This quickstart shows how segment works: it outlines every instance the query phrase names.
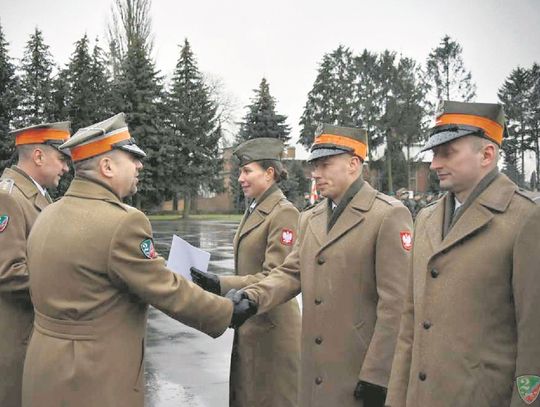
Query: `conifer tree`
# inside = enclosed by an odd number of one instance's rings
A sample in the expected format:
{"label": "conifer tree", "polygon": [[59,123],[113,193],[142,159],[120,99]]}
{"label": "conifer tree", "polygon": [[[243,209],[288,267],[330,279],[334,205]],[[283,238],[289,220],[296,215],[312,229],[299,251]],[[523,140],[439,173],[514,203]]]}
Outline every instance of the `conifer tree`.
{"label": "conifer tree", "polygon": [[172,148],[171,163],[173,174],[169,181],[176,197],[179,192],[184,196],[184,217],[188,217],[190,213],[192,200],[198,195],[200,191],[213,192],[220,189],[220,179],[219,174],[222,169],[223,163],[219,156],[219,143],[222,135],[219,123],[216,104],[212,100],[209,90],[200,72],[189,42],[185,39],[173,76],[167,100],[167,123],[171,130],[168,145]]}
{"label": "conifer tree", "polygon": [[339,46],[336,50],[323,56],[316,79],[310,92],[300,120],[301,131],[299,142],[308,148],[313,141],[315,131],[320,123],[325,123],[348,126],[353,126],[357,124],[353,122],[355,108],[353,99],[355,74],[353,64],[353,56],[351,51],[343,46]]}
{"label": "conifer tree", "polygon": [[151,39],[149,35],[150,19],[149,13],[150,5],[150,0],[116,0],[112,25],[118,34],[116,46],[122,51],[113,84],[114,97],[113,104],[115,112],[122,111],[126,113],[131,134],[147,155],[144,161],[144,168],[140,175],[139,192],[134,198],[136,207],[151,207],[159,203],[170,194],[168,175],[168,158],[166,154],[167,148],[162,128],[163,114],[163,97],[162,80],[151,57]]}
{"label": "conifer tree", "polygon": [[53,117],[55,108],[52,99],[53,77],[54,62],[51,54],[49,50],[49,46],[45,44],[42,33],[37,27],[26,45],[20,69],[21,75],[21,99],[18,114],[16,120],[16,126],[20,127],[28,125],[37,124],[48,121]]}
{"label": "conifer tree", "polygon": [[12,156],[14,152],[14,141],[9,135],[10,125],[14,116],[15,110],[18,103],[18,80],[15,71],[15,67],[10,58],[8,52],[8,43],[4,37],[2,27],[0,24],[0,174],[4,167],[9,165]]}
{"label": "conifer tree", "polygon": [[[508,136],[504,141],[503,146],[503,150],[505,154],[505,168],[507,172],[519,185],[524,186],[524,180],[525,152],[529,146],[528,143],[528,137],[529,129],[527,120],[531,113],[531,109],[529,97],[531,89],[531,80],[529,71],[521,67],[516,67],[510,74],[498,92],[499,101],[504,105],[507,124],[509,131]],[[513,177],[517,175],[517,179]]]}
{"label": "conifer tree", "polygon": [[535,62],[529,70],[530,78],[529,76],[530,85],[529,100],[530,112],[528,120],[528,126],[530,130],[528,136],[528,143],[531,149],[535,154],[535,177],[531,177],[531,181],[530,185],[531,189],[540,190],[540,184],[538,174],[540,174],[540,65]]}
{"label": "conifer tree", "polygon": [[255,96],[251,100],[251,104],[247,106],[248,111],[242,120],[237,142],[239,143],[253,138],[266,137],[277,138],[286,143],[290,138],[290,127],[285,123],[287,118],[286,116],[277,113],[275,107],[276,103],[275,99],[270,93],[269,85],[266,79],[262,78],[261,82],[258,89],[254,89]]}
{"label": "conifer tree", "polygon": [[373,152],[379,146],[384,143],[384,136],[377,131],[377,124],[380,119],[381,112],[378,100],[380,97],[380,76],[378,59],[378,55],[365,49],[360,56],[354,56],[354,73],[355,77],[353,90],[352,123],[356,126],[360,127],[366,130],[368,138],[368,160],[372,162],[373,156]]}
{"label": "conifer tree", "polygon": [[439,100],[448,100],[469,102],[473,101],[476,95],[476,86],[473,82],[471,72],[466,69],[462,55],[462,46],[447,35],[445,35],[438,46],[432,50],[428,57],[426,70],[429,83],[432,87],[434,99],[436,99],[431,102],[435,103]]}

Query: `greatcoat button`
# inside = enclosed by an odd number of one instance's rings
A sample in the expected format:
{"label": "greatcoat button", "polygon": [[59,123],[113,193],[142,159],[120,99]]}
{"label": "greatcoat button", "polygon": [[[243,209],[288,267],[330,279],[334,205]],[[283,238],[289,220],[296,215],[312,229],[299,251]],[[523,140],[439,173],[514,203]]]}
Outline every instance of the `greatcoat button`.
{"label": "greatcoat button", "polygon": [[425,381],[427,378],[427,377],[426,373],[422,372],[419,373],[419,378],[421,381]]}
{"label": "greatcoat button", "polygon": [[432,325],[432,323],[428,320],[427,320],[423,322],[423,326],[426,330],[430,328]]}
{"label": "greatcoat button", "polygon": [[318,377],[315,379],[315,383],[318,385],[320,385],[323,381],[324,380],[320,377]]}
{"label": "greatcoat button", "polygon": [[320,265],[323,265],[325,262],[325,258],[323,256],[319,256],[317,259],[317,263]]}
{"label": "greatcoat button", "polygon": [[432,268],[431,273],[432,278],[437,278],[439,274],[439,271],[435,269],[433,269]]}
{"label": "greatcoat button", "polygon": [[314,301],[315,305],[320,305],[322,302],[323,301],[319,298],[316,298]]}
{"label": "greatcoat button", "polygon": [[323,341],[322,336],[321,338],[320,336],[315,339],[316,344],[321,344]]}

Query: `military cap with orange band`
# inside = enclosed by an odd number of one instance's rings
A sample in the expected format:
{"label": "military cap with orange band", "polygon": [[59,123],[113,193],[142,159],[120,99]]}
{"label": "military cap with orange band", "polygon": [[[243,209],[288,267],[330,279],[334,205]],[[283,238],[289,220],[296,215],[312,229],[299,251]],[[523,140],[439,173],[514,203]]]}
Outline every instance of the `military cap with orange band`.
{"label": "military cap with orange band", "polygon": [[314,142],[310,150],[310,155],[308,158],[308,162],[324,157],[347,153],[359,156],[363,162],[367,155],[368,148],[367,133],[365,130],[358,128],[346,127],[327,124],[321,124],[315,134]]}
{"label": "military cap with orange band", "polygon": [[115,149],[119,149],[132,154],[137,157],[142,158],[146,156],[146,153],[136,145],[134,140],[131,136],[128,129],[124,113],[120,113],[112,117],[103,121],[84,128],[79,129],[69,140],[60,146],[61,150],[70,150],[73,162],[81,161],[106,153]]}
{"label": "military cap with orange band", "polygon": [[449,101],[442,101],[439,105],[435,125],[430,131],[430,136],[422,151],[428,150],[440,145],[464,136],[473,135],[487,139],[501,146],[504,137],[506,132],[504,112],[503,108],[500,104],[477,103],[473,103]]}
{"label": "military cap with orange band", "polygon": [[9,133],[13,137],[15,137],[15,145],[18,146],[34,144],[43,144],[50,145],[57,148],[70,138],[71,130],[69,121],[64,122],[48,123],[35,125],[20,129],[14,130]]}

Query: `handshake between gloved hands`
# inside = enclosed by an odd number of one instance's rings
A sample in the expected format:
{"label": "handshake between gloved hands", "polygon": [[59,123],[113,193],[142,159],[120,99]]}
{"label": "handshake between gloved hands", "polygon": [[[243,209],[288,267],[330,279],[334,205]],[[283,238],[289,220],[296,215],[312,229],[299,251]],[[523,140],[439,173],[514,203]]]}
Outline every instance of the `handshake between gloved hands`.
{"label": "handshake between gloved hands", "polygon": [[[230,325],[231,328],[236,329],[240,327],[246,320],[257,313],[257,304],[249,298],[243,290],[232,289],[224,296],[233,302],[233,313]],[[221,292],[221,287],[219,277],[213,273],[203,272],[192,266],[190,270],[193,281],[195,283],[206,291],[219,295]]]}

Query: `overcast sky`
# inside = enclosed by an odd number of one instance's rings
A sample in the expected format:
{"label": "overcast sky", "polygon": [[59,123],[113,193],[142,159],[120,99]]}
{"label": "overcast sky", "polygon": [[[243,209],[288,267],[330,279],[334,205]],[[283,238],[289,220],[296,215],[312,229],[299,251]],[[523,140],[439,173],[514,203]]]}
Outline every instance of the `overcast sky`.
{"label": "overcast sky", "polygon": [[[533,62],[540,62],[540,0],[455,0],[451,1],[427,0],[287,0],[260,1],[254,0],[194,0],[190,1],[168,0],[153,0],[152,16],[155,39],[154,57],[158,68],[167,75],[173,71],[179,52],[179,45],[188,37],[203,72],[219,77],[238,103],[238,120],[244,113],[244,108],[264,75],[268,79],[272,95],[277,99],[278,112],[287,115],[296,140],[299,130],[298,122],[322,56],[342,44],[358,53],[365,48],[372,51],[392,50],[422,62],[446,33],[463,45],[464,60],[477,85],[477,101],[497,102],[496,91],[514,67],[519,66],[529,67]],[[21,58],[26,41],[37,25],[41,29],[57,64],[64,65],[73,51],[75,42],[87,33],[92,40],[98,35],[105,47],[105,29],[110,18],[111,0],[0,0],[0,19],[12,57]]]}

